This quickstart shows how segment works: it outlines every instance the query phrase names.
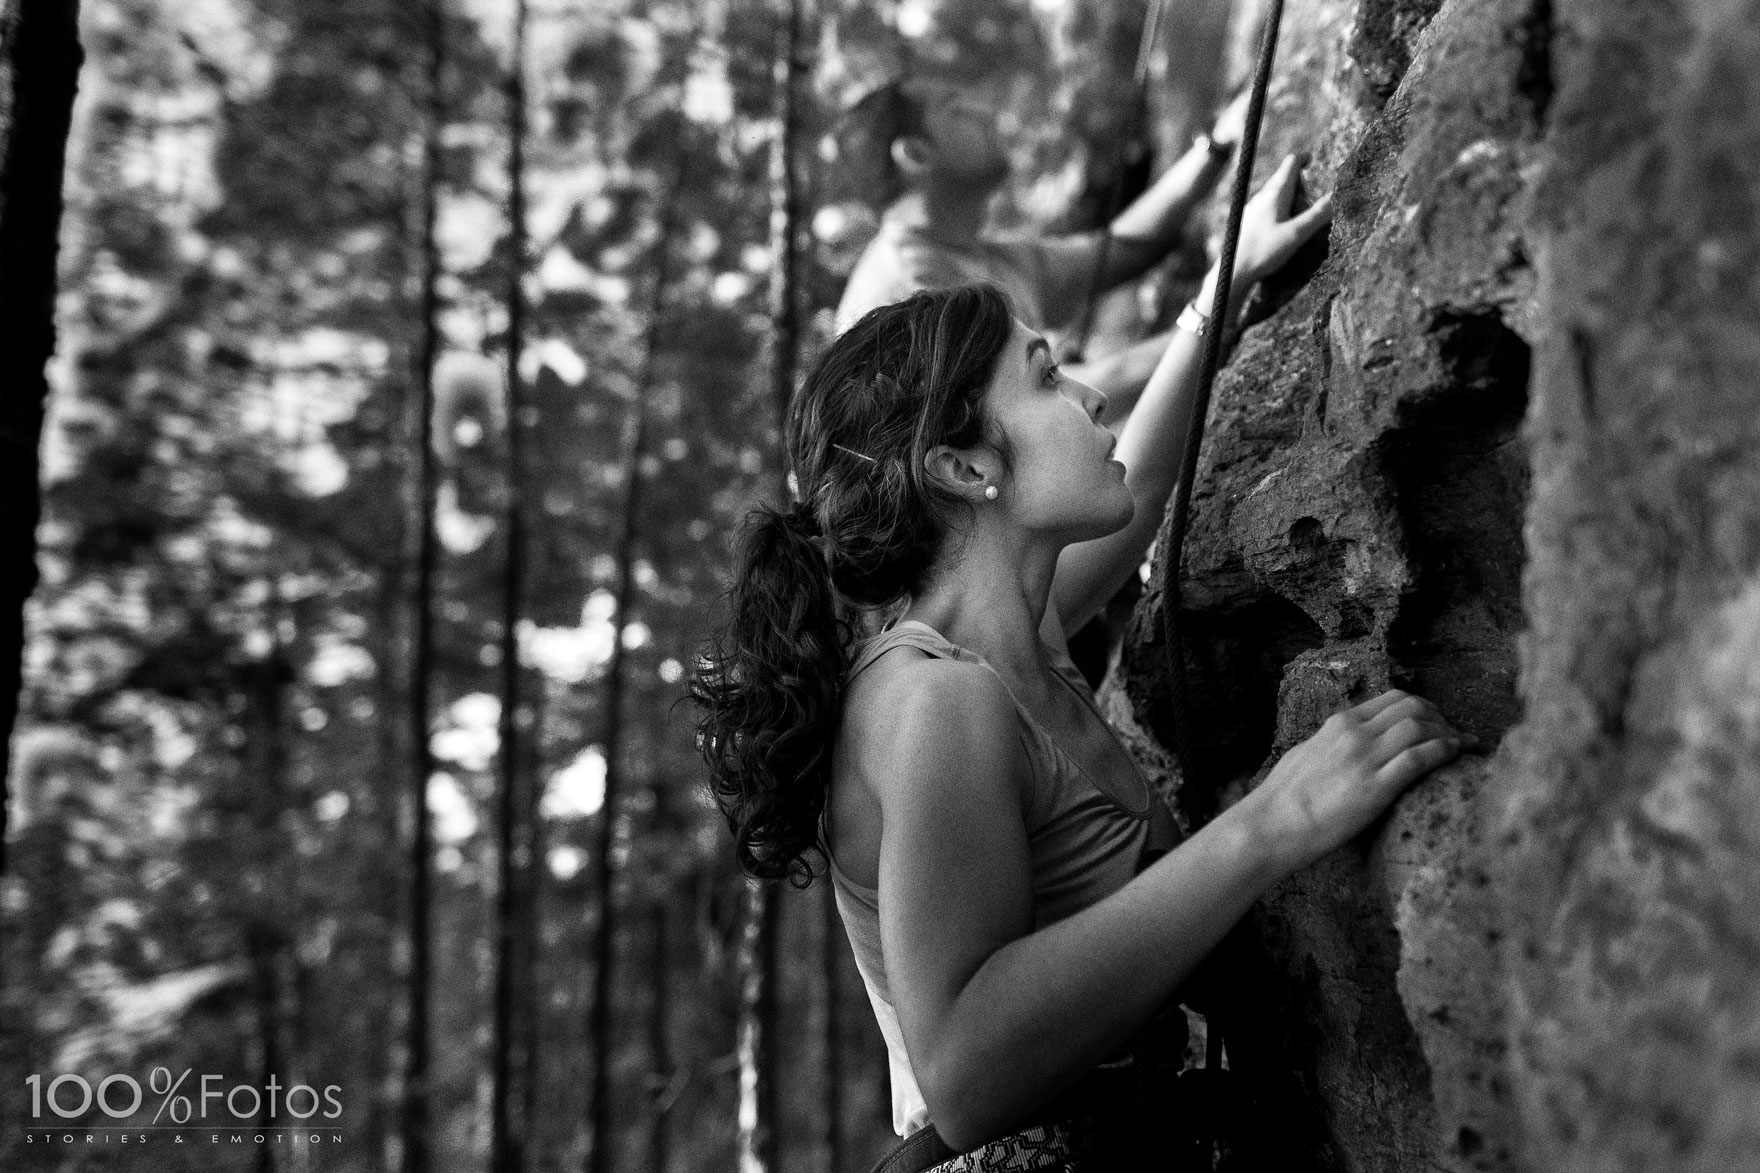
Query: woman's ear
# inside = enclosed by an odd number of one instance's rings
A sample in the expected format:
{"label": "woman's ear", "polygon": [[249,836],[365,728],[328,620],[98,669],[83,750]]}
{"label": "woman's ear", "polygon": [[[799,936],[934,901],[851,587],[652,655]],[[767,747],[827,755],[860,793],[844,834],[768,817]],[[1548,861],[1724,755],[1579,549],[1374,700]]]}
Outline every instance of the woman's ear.
{"label": "woman's ear", "polygon": [[986,486],[996,484],[999,475],[994,454],[982,449],[961,449],[938,444],[924,454],[924,469],[932,482],[949,491],[974,500],[981,498]]}

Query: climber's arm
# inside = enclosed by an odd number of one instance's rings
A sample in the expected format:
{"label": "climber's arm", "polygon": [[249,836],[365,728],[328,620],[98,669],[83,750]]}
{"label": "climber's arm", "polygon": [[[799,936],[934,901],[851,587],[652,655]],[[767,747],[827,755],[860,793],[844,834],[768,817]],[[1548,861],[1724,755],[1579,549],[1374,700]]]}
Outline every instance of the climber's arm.
{"label": "climber's arm", "polygon": [[[1109,240],[1102,255],[1103,233],[1058,239],[1064,257],[1057,267],[1048,302],[1048,319],[1057,323],[1074,321],[1091,294],[1105,291],[1143,274],[1178,245],[1194,208],[1207,197],[1226,170],[1230,157],[1201,141],[1190,148],[1151,184],[1150,188],[1114,218],[1108,228]],[[1232,144],[1239,141],[1247,94],[1244,90],[1220,115],[1211,133],[1211,141]],[[1095,263],[1101,263],[1096,282]]]}
{"label": "climber's arm", "polygon": [[1099,231],[1044,239],[1043,246],[1048,258],[1045,299],[1048,322],[1058,324],[1074,323],[1092,293],[1102,293],[1143,274],[1176,247],[1193,207],[1208,193],[1224,166],[1200,146],[1181,158],[1109,225],[1110,241]]}
{"label": "climber's arm", "polygon": [[[1175,486],[1193,413],[1202,339],[1196,334],[1176,329],[1121,434],[1115,456],[1126,468],[1126,482],[1137,505],[1125,528],[1101,538],[1065,547],[1060,557],[1052,588],[1054,606],[1065,632],[1074,632],[1098,613],[1140,564],[1160,525],[1165,506]],[[1204,293],[1213,295],[1216,275],[1214,268],[1204,283]]]}
{"label": "climber's arm", "polygon": [[1201,143],[1192,147],[1152,184],[1150,188],[1113,220],[1108,228],[1112,239],[1099,282],[1103,290],[1140,275],[1177,245],[1193,208],[1210,193],[1226,168],[1228,156],[1212,153]]}
{"label": "climber's arm", "polygon": [[[1177,329],[1121,433],[1115,455],[1126,467],[1126,481],[1136,501],[1136,510],[1126,527],[1106,537],[1065,547],[1053,583],[1053,601],[1065,631],[1074,631],[1098,612],[1142,562],[1177,482],[1194,417],[1202,338],[1198,335]],[[1224,322],[1233,323],[1254,281],[1279,269],[1309,239],[1331,222],[1331,198],[1326,196],[1302,213],[1291,215],[1297,176],[1293,155],[1285,160],[1248,206],[1243,223],[1229,310]],[[1219,274],[1213,266],[1195,303],[1203,309],[1212,305]]]}
{"label": "climber's arm", "polygon": [[1262,784],[1111,895],[1052,925],[1035,927],[1025,777],[1030,775],[1013,702],[997,676],[976,665],[925,658],[885,667],[855,717],[883,727],[863,754],[860,776],[869,779],[881,811],[877,869],[882,950],[905,1047],[936,1127],[949,1145],[965,1150],[1004,1133],[1116,1049],[1168,997],[1247,908],[1275,881],[1350,839],[1420,774],[1454,755],[1459,737],[1425,701],[1391,691],[1333,717],[1311,738],[1284,755]]}

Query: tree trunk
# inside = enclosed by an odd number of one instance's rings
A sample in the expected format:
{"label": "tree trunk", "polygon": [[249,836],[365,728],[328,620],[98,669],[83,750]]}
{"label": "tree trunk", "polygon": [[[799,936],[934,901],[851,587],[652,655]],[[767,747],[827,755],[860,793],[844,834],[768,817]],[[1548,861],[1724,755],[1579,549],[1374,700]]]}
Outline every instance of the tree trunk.
{"label": "tree trunk", "polygon": [[404,1173],[427,1173],[429,1166],[427,1135],[430,1121],[429,1052],[432,948],[431,894],[432,828],[425,796],[433,767],[429,727],[433,668],[433,596],[438,547],[434,514],[437,479],[432,429],[434,410],[434,373],[440,347],[439,290],[442,263],[436,231],[442,172],[441,139],[446,117],[443,77],[446,50],[443,0],[429,0],[428,117],[424,147],[425,185],[422,233],[421,331],[414,382],[415,516],[416,553],[412,603],[412,654],[408,685],[410,852],[409,910],[410,928],[407,1035],[402,1132]]}
{"label": "tree trunk", "polygon": [[[652,1173],[665,1173],[670,1161],[670,1132],[669,1115],[673,1099],[673,1058],[670,1045],[669,1018],[671,1012],[669,978],[671,959],[668,935],[670,931],[670,885],[664,877],[652,911],[650,971],[649,984],[652,994],[649,1040],[650,1058],[650,1126],[648,1170]],[[658,784],[654,788],[655,813],[654,828],[663,837],[668,827],[664,787]]]}
{"label": "tree trunk", "polygon": [[[256,1004],[259,1080],[258,1124],[273,1140],[282,1104],[266,1090],[285,1074],[288,1055],[286,1022],[292,991],[288,989],[290,918],[297,908],[295,880],[285,865],[279,831],[286,805],[285,685],[293,678],[279,635],[283,609],[277,605],[268,618],[276,635],[273,650],[265,662],[254,666],[247,704],[257,717],[255,769],[240,783],[250,792],[246,805],[250,822],[246,833],[256,845],[249,863],[261,885],[247,911],[246,935]],[[257,1147],[254,1163],[258,1173],[274,1173],[282,1146],[271,1143]],[[278,598],[278,591],[271,585],[271,595]]]}
{"label": "tree trunk", "polygon": [[[772,246],[770,384],[777,424],[779,500],[787,502],[786,420],[794,383],[799,341],[799,282],[798,81],[802,68],[803,0],[784,0],[777,28],[773,64],[775,130],[770,161]],[[740,1071],[739,1138],[740,1173],[771,1173],[776,1169],[779,1146],[776,1091],[777,1056],[773,1036],[776,1014],[776,921],[781,905],[764,885],[750,885],[744,907],[746,918],[739,957],[742,976],[741,1016],[737,1034]]]}
{"label": "tree trunk", "polygon": [[739,1082],[738,1121],[738,1173],[767,1173],[775,1168],[776,1145],[775,1048],[772,1040],[775,1017],[775,940],[776,898],[770,885],[748,880],[738,961],[741,978],[740,1020],[737,1035]]}
{"label": "tree trunk", "polygon": [[[253,974],[253,991],[257,1002],[256,1009],[259,1108],[257,1128],[263,1129],[272,1143],[280,1104],[276,1103],[272,1112],[266,1089],[281,1068],[284,1058],[280,1039],[281,965],[281,949],[274,926],[261,925],[252,927],[249,949]],[[274,1173],[279,1145],[271,1143],[256,1146],[253,1163],[256,1173]]]}
{"label": "tree trunk", "polygon": [[[395,783],[408,759],[404,748],[406,697],[403,675],[405,641],[412,637],[409,609],[412,519],[420,507],[410,470],[418,465],[412,438],[401,431],[399,421],[409,422],[420,340],[406,334],[398,340],[399,369],[405,372],[397,407],[384,436],[386,476],[399,494],[399,507],[391,518],[375,588],[369,646],[375,667],[372,696],[376,716],[375,775],[380,783],[359,792],[363,816],[373,821],[377,837],[370,882],[376,968],[388,979],[372,995],[375,1004],[367,1022],[371,1093],[362,1126],[364,1141],[373,1154],[371,1167],[389,1173],[398,1094],[397,1043],[404,1025],[404,1010],[390,976],[396,969],[396,930],[401,914],[401,816],[404,791]],[[392,276],[404,321],[420,318],[421,292],[411,284],[420,278],[424,200],[419,198],[417,186],[426,184],[425,166],[398,152],[399,198],[390,228],[400,241]],[[409,58],[384,62],[385,83],[403,87]],[[412,122],[411,134],[426,130]]]}
{"label": "tree trunk", "polygon": [[544,1165],[538,1133],[539,1115],[537,1092],[542,1078],[540,1060],[544,1005],[542,977],[539,966],[546,851],[546,838],[538,803],[545,766],[542,750],[542,733],[548,708],[547,681],[540,675],[534,694],[525,806],[529,834],[520,941],[520,998],[523,1008],[519,1017],[523,1024],[523,1056],[520,1107],[527,1164]]}
{"label": "tree trunk", "polygon": [[[779,426],[785,422],[792,393],[799,346],[799,280],[801,215],[799,193],[799,80],[805,66],[803,60],[804,0],[784,0],[777,31],[773,73],[775,128],[769,167],[773,263],[770,295],[772,346],[770,369],[772,393]],[[787,467],[780,470],[785,483]]]}
{"label": "tree trunk", "polygon": [[610,1126],[611,1005],[616,949],[615,850],[616,802],[622,783],[623,712],[625,637],[635,600],[634,553],[639,534],[642,493],[642,460],[647,448],[648,415],[645,403],[653,381],[664,321],[670,270],[669,256],[676,227],[676,198],[681,185],[675,174],[665,189],[654,250],[653,273],[643,351],[624,434],[624,482],[626,489],[614,555],[616,574],[613,621],[615,629],[607,671],[604,722],[605,781],[595,856],[599,913],[595,951],[595,985],[589,1032],[592,1048],[591,1173],[608,1173],[611,1167]]}
{"label": "tree trunk", "polygon": [[526,308],[523,286],[527,266],[526,211],[524,164],[526,141],[524,62],[527,15],[526,0],[515,0],[510,70],[506,90],[509,118],[509,256],[506,384],[504,565],[501,651],[499,862],[494,1013],[491,1161],[494,1173],[515,1173],[524,1168],[527,1121],[518,1117],[513,1108],[524,1100],[523,1084],[530,1076],[516,1011],[522,932],[529,920],[526,909],[531,867],[529,826],[532,806],[522,789],[521,732],[521,673],[518,632],[522,601],[525,549],[523,505],[525,492],[523,399],[520,366]]}
{"label": "tree trunk", "polygon": [[[400,624],[407,567],[403,559],[392,557],[381,569],[382,579],[376,591],[372,650],[376,669],[373,695],[378,719],[375,770],[379,779],[398,779],[404,751],[398,733],[404,700],[394,668],[406,634]],[[395,788],[373,789],[367,816],[374,821],[379,847],[372,867],[376,885],[369,897],[375,921],[374,957],[387,979],[395,970],[395,927],[399,919],[396,846],[401,840],[398,825],[399,802]],[[374,1167],[389,1173],[390,1167],[384,1156],[392,1125],[396,1071],[391,1053],[402,1016],[396,1012],[397,995],[374,991],[376,1010],[368,1024],[372,1088],[363,1126],[366,1141],[374,1154]],[[387,548],[401,552],[408,533],[401,533]]]}
{"label": "tree trunk", "polygon": [[[375,824],[378,846],[372,866],[375,887],[369,898],[376,921],[373,940],[376,963],[388,982],[372,995],[376,1008],[367,1027],[370,1032],[371,1093],[363,1127],[366,1141],[375,1156],[372,1167],[390,1173],[389,1146],[395,1125],[398,1074],[394,1049],[405,1017],[390,977],[396,970],[396,930],[400,917],[400,790],[394,784],[370,790],[371,806],[365,813]],[[410,635],[405,622],[408,561],[402,556],[408,539],[407,524],[399,524],[399,532],[386,548],[395,552],[383,567],[375,598],[372,652],[376,668],[373,696],[377,718],[375,776],[383,781],[400,778],[406,759],[398,714],[404,712],[405,696],[395,666]],[[407,479],[401,463],[393,475],[400,484]],[[413,370],[413,355],[405,354],[409,367]],[[414,504],[413,498],[403,503],[405,509]]]}
{"label": "tree trunk", "polygon": [[0,85],[4,87],[0,126],[5,151],[0,166],[0,352],[0,388],[4,388],[4,406],[0,408],[0,494],[7,503],[0,525],[0,549],[8,550],[0,580],[0,739],[0,874],[4,874],[7,833],[6,780],[10,764],[9,746],[21,685],[24,605],[37,584],[35,531],[40,517],[39,448],[48,388],[45,366],[54,352],[58,246],[66,147],[83,52],[78,41],[78,0],[10,0],[5,4]]}
{"label": "tree trunk", "polygon": [[823,1052],[824,1056],[825,1169],[830,1173],[837,1173],[843,1166],[843,1140],[842,1121],[844,1113],[842,1013],[841,985],[843,978],[840,964],[843,930],[831,885],[828,880],[820,885],[819,903],[822,919],[822,981],[825,1003]]}

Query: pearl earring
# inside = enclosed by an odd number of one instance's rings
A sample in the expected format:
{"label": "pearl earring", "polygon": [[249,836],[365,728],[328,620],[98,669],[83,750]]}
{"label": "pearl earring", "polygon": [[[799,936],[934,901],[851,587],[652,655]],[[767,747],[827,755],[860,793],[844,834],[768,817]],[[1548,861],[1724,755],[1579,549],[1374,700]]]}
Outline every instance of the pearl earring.
{"label": "pearl earring", "polygon": [[998,488],[994,485],[990,485],[985,488],[984,493],[985,498],[992,501],[996,500],[999,494]]}

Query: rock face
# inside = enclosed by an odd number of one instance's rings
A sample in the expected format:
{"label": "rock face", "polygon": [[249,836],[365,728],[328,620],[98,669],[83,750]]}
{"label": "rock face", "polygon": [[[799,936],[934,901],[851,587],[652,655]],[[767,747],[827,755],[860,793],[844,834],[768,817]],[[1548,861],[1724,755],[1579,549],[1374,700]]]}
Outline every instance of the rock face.
{"label": "rock face", "polygon": [[1498,793],[1498,884],[1508,925],[1510,1075],[1532,1164],[1540,1169],[1760,1169],[1760,647],[1760,71],[1760,3],[1577,1],[1560,7],[1559,89],[1531,222],[1546,318],[1530,422],[1537,490],[1530,513],[1522,671],[1526,706]]}
{"label": "rock face", "polygon": [[[1395,683],[1429,696],[1484,745],[1409,793],[1374,834],[1278,887],[1248,919],[1261,994],[1246,1058],[1282,1073],[1278,1109],[1317,1169],[1760,1169],[1760,410],[1760,3],[1722,0],[1288,0],[1259,173],[1288,150],[1309,152],[1308,187],[1338,192],[1330,244],[1267,296],[1217,385],[1195,493],[1180,612],[1194,688],[1201,770],[1179,799],[1193,821],[1230,800],[1335,709]],[[1159,563],[1110,686],[1147,736],[1172,746]],[[1259,20],[1237,12],[1234,58],[1243,74]]]}

